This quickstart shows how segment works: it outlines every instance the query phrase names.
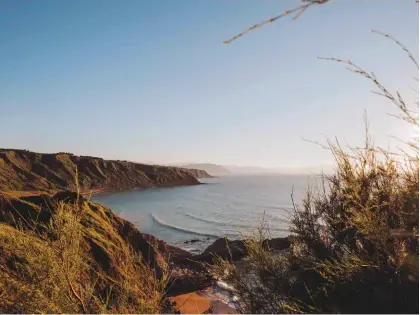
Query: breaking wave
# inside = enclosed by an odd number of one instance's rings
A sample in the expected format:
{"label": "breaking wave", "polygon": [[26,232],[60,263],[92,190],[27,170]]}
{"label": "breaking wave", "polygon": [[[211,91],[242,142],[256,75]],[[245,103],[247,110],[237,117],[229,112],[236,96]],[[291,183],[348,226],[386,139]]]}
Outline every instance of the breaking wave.
{"label": "breaking wave", "polygon": [[189,229],[184,228],[171,224],[167,223],[162,220],[157,216],[153,214],[150,215],[154,222],[161,226],[162,226],[169,229],[195,235],[209,237],[213,238],[217,238],[221,237],[221,236],[213,234],[200,232]]}

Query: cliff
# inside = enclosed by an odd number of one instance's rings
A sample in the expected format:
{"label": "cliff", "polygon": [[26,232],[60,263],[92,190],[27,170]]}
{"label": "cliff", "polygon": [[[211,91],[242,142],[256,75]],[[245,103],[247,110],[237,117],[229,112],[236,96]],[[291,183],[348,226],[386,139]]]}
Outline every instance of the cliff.
{"label": "cliff", "polygon": [[89,201],[73,192],[63,191],[51,196],[46,194],[22,197],[18,198],[6,193],[0,193],[0,286],[7,291],[0,293],[0,313],[26,313],[38,310],[45,313],[104,313],[104,303],[109,313],[153,313],[162,311],[161,297],[166,285],[173,285],[165,282],[169,271],[168,257],[189,256],[189,253],[158,240],[150,235],[140,233],[133,224],[116,216],[110,209]]}
{"label": "cliff", "polygon": [[[0,293],[0,313],[30,313],[37,309],[45,313],[104,313],[104,301],[108,300],[106,310],[112,313],[145,313],[174,312],[166,297],[192,292],[213,286],[215,280],[207,271],[203,264],[212,264],[215,256],[227,259],[238,260],[246,255],[246,247],[243,240],[228,241],[223,238],[217,240],[201,254],[195,255],[171,245],[148,234],[141,233],[133,224],[119,217],[109,209],[97,203],[91,202],[82,196],[70,191],[62,191],[53,195],[43,194],[16,197],[12,194],[0,192],[0,286],[7,289]],[[273,239],[266,244],[271,248],[281,250],[289,247],[290,243],[287,239]],[[70,294],[69,300],[60,298],[66,294]],[[77,288],[76,294],[72,291]]]}
{"label": "cliff", "polygon": [[83,218],[81,222],[83,229],[84,238],[95,261],[99,265],[108,272],[112,266],[111,261],[113,254],[112,249],[121,248],[122,244],[126,244],[133,248],[135,252],[141,253],[147,259],[147,263],[159,269],[162,267],[163,259],[151,244],[149,240],[153,240],[150,236],[141,234],[134,225],[116,215],[109,209],[99,204],[88,201],[76,193],[68,191],[63,191],[53,195],[44,194],[20,197],[15,197],[0,193],[0,223],[6,224],[10,227],[17,228],[23,230],[35,227],[49,230],[48,223],[56,216],[60,203],[70,204],[73,207],[80,207],[83,212]]}
{"label": "cliff", "polygon": [[195,185],[200,183],[196,178],[203,177],[211,177],[205,171],[191,170],[184,168],[151,165],[115,160],[106,160],[97,157],[79,156],[68,153],[45,154],[32,152],[25,150],[0,149],[0,191],[42,191],[47,192],[65,190],[76,191],[76,176],[81,193],[92,191],[96,192],[138,188],[189,185]]}

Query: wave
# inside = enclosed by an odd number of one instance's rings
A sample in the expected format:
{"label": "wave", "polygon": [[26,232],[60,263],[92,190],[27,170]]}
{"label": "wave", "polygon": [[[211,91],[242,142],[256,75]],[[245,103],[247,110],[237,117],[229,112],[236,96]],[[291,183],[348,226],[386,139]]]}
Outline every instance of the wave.
{"label": "wave", "polygon": [[222,222],[206,219],[199,217],[189,213],[183,213],[184,215],[193,219],[199,221],[210,224],[218,225],[222,226],[233,227],[252,228],[252,226],[248,225],[234,224],[230,224]]}
{"label": "wave", "polygon": [[[184,215],[193,219],[206,223],[211,224],[218,225],[235,228],[255,229],[259,227],[260,226],[244,224],[233,223],[231,224],[223,222],[220,222],[199,217],[190,213],[184,213]],[[277,231],[284,231],[287,229],[281,228],[270,228],[270,230]],[[279,218],[276,217],[275,220],[277,220],[287,224],[289,223],[289,221]]]}
{"label": "wave", "polygon": [[176,225],[169,224],[165,222],[163,222],[160,218],[153,214],[150,215],[154,222],[163,227],[177,231],[195,235],[204,236],[206,237],[219,238],[220,236],[213,234],[205,233],[192,230],[176,226]]}

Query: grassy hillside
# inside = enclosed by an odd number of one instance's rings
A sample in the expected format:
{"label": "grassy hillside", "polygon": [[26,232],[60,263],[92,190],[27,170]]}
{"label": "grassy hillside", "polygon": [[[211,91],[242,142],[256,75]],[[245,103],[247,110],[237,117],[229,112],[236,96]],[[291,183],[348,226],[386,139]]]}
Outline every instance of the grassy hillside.
{"label": "grassy hillside", "polygon": [[68,153],[45,154],[32,152],[24,150],[0,149],[0,191],[43,191],[76,190],[76,178],[81,192],[92,191],[108,191],[113,190],[162,186],[194,185],[199,183],[196,176],[201,175],[197,171],[173,167],[140,164],[136,163],[123,161],[105,160],[101,158],[84,156],[78,156]]}
{"label": "grassy hillside", "polygon": [[90,202],[73,192],[60,192],[54,196],[42,195],[18,198],[11,197],[6,194],[0,194],[0,313],[7,313],[137,313],[150,313],[161,312],[165,307],[163,293],[168,282],[168,255],[176,256],[182,250],[163,244],[149,235],[142,234],[130,223],[114,215],[112,211],[98,204]]}

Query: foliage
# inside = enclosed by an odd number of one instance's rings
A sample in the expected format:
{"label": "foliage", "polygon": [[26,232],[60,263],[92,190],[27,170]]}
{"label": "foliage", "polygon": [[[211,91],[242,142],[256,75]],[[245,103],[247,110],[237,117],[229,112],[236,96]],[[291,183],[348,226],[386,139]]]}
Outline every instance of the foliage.
{"label": "foliage", "polygon": [[[219,259],[211,271],[218,277],[229,281],[233,287],[233,292],[238,298],[238,309],[244,313],[418,313],[419,297],[419,174],[418,137],[404,142],[405,148],[395,152],[375,146],[369,134],[366,119],[366,139],[363,147],[343,148],[338,141],[329,141],[324,147],[331,151],[335,159],[336,169],[333,175],[322,175],[323,180],[321,188],[318,192],[309,190],[302,204],[295,207],[291,222],[292,244],[290,251],[280,254],[275,254],[263,245],[264,231],[247,242],[248,255],[240,266]],[[418,100],[415,109],[411,109],[408,103],[400,93],[393,93],[381,83],[376,76],[350,61],[334,58],[322,58],[347,65],[348,69],[371,81],[379,89],[377,93],[395,105],[402,113],[397,117],[418,129]],[[406,52],[418,71],[418,62],[404,45],[389,35],[375,32],[392,40]],[[251,30],[291,13],[286,11],[284,14],[252,27],[230,40],[234,40]],[[305,1],[304,6],[295,10],[299,15],[312,4],[324,4],[328,1]]]}

